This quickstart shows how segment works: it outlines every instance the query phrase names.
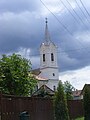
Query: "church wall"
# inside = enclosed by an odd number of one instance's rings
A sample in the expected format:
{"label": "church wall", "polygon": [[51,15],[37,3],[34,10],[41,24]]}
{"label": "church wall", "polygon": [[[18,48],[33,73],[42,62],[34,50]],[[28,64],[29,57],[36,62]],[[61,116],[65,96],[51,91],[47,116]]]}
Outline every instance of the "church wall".
{"label": "church wall", "polygon": [[51,68],[53,67],[49,68],[41,69],[41,73],[40,76],[45,78],[48,79],[57,79],[58,81],[59,77],[58,68]]}
{"label": "church wall", "polygon": [[[55,67],[53,66],[57,67],[57,50],[55,46],[51,43],[49,43],[51,44],[47,46],[43,45],[45,44],[43,43],[40,49],[40,59],[41,57],[40,62],[41,69],[43,67],[47,67],[52,66]],[[54,61],[51,61],[51,53],[55,54],[54,55]],[[45,54],[46,60],[45,58],[45,62],[43,62],[43,54]]]}
{"label": "church wall", "polygon": [[56,79],[52,80],[49,80],[47,84],[46,84],[50,89],[54,90],[55,89],[56,90],[57,89],[59,80],[54,80]]}
{"label": "church wall", "polygon": [[[45,40],[41,43],[40,48],[40,69],[41,73],[40,73],[39,77],[48,79],[48,82],[46,84],[49,88],[53,89],[53,86],[57,86],[59,79],[59,74],[57,60],[57,46],[51,41],[48,29],[48,27],[47,22],[48,24],[47,18],[46,20],[45,24],[46,22],[45,33]],[[39,86],[41,83],[41,81],[39,81]],[[45,83],[44,80],[43,82]]]}

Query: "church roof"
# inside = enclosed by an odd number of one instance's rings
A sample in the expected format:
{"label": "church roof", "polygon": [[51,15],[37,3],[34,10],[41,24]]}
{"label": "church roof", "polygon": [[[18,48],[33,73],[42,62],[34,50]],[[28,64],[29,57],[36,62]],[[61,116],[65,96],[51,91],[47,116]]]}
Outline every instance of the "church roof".
{"label": "church roof", "polygon": [[40,96],[41,97],[52,96],[56,93],[55,92],[45,85],[43,85],[35,92],[34,92],[32,96],[36,96],[39,97]]}
{"label": "church roof", "polygon": [[48,25],[47,24],[48,22],[46,17],[46,22],[45,35],[45,42],[48,44],[50,41],[50,35],[48,29]]}
{"label": "church roof", "polygon": [[55,47],[55,45],[51,40],[48,28],[48,24],[47,17],[45,23],[46,23],[45,30],[45,35],[44,42],[40,45],[47,45],[45,46],[50,45],[51,42]]}
{"label": "church roof", "polygon": [[40,77],[39,74],[41,73],[40,68],[36,69],[35,69],[31,71],[31,72],[38,81],[48,81],[48,79],[43,77]]}
{"label": "church roof", "polygon": [[38,68],[31,71],[31,73],[35,75],[39,75],[41,73],[40,68]]}
{"label": "church roof", "polygon": [[48,79],[38,76],[35,76],[36,79],[40,81],[48,81]]}

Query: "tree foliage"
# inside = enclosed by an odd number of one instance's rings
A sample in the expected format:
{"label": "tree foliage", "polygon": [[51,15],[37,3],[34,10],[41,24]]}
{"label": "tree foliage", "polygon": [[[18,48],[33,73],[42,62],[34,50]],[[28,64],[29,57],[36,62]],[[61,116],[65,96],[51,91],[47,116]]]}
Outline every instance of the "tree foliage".
{"label": "tree foliage", "polygon": [[64,88],[66,95],[67,100],[69,100],[73,99],[72,92],[73,91],[76,89],[70,84],[71,83],[67,81],[65,82],[64,83]]}
{"label": "tree foliage", "polygon": [[83,98],[84,102],[84,114],[85,112],[84,120],[90,120],[90,88],[88,87],[86,87],[84,91],[84,100]]}
{"label": "tree foliage", "polygon": [[58,85],[58,87],[55,95],[54,102],[54,109],[55,113],[54,111],[55,115],[55,120],[69,120],[68,110],[67,105],[67,101],[65,96],[64,89],[62,82],[60,81]]}
{"label": "tree foliage", "polygon": [[21,95],[19,96],[23,95],[25,96],[30,94],[30,90],[31,92],[32,90],[36,84],[36,80],[35,79],[29,71],[31,70],[31,63],[30,61],[26,59],[21,57],[21,55],[14,54],[10,55],[12,56],[2,55],[2,58],[0,60],[0,90],[4,93],[16,95]]}

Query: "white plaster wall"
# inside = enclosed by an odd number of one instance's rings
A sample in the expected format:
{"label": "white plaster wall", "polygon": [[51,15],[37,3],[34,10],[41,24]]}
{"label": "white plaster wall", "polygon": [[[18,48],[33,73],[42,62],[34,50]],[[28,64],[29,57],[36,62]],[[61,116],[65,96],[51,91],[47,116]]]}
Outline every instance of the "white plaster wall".
{"label": "white plaster wall", "polygon": [[49,80],[47,84],[46,84],[50,89],[54,90],[54,85],[57,89],[59,81],[60,80]]}
{"label": "white plaster wall", "polygon": [[[53,67],[57,66],[57,49],[55,45],[51,43],[48,45],[46,45],[43,43],[40,48],[40,66],[41,68],[46,67],[52,66]],[[55,54],[54,55],[54,61],[51,61],[51,53]],[[46,60],[45,58],[45,62],[43,62],[43,54],[45,54]]]}
{"label": "white plaster wall", "polygon": [[[53,90],[53,87],[56,86],[56,88],[57,88],[59,80],[58,63],[57,65],[57,48],[51,41],[48,45],[44,43],[41,44],[40,49],[40,70],[41,72],[39,76],[44,78],[48,79],[48,82],[45,83],[44,81],[42,82],[43,81],[39,81],[39,86],[43,85],[44,83],[46,85]],[[51,53],[53,53],[54,57],[54,61],[51,61]],[[45,54],[45,62],[43,62],[43,54]],[[55,76],[53,74],[54,72]]]}
{"label": "white plaster wall", "polygon": [[41,80],[43,81],[39,81],[38,83],[38,87],[39,89],[42,85],[46,85],[48,82],[49,81]]}
{"label": "white plaster wall", "polygon": [[[45,69],[41,69],[41,72],[39,76],[47,79],[54,79],[58,80],[59,79],[59,75],[58,68],[43,68]],[[55,75],[56,76],[53,76],[53,72]]]}
{"label": "white plaster wall", "polygon": [[39,88],[43,85],[45,85],[51,89],[54,90],[54,85],[56,88],[57,89],[59,81],[60,80],[49,80],[47,81],[39,81],[38,84],[38,88]]}

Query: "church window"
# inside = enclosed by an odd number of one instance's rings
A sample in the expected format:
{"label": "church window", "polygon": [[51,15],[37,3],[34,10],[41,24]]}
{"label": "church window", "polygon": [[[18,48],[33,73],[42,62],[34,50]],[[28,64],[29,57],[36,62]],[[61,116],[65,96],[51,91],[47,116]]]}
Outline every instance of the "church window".
{"label": "church window", "polygon": [[43,62],[45,62],[45,54],[43,54]]}
{"label": "church window", "polygon": [[53,76],[55,76],[55,73],[53,73]]}
{"label": "church window", "polygon": [[54,84],[53,89],[55,92],[56,90],[56,86]]}
{"label": "church window", "polygon": [[51,55],[51,61],[54,61],[54,56],[52,52]]}

